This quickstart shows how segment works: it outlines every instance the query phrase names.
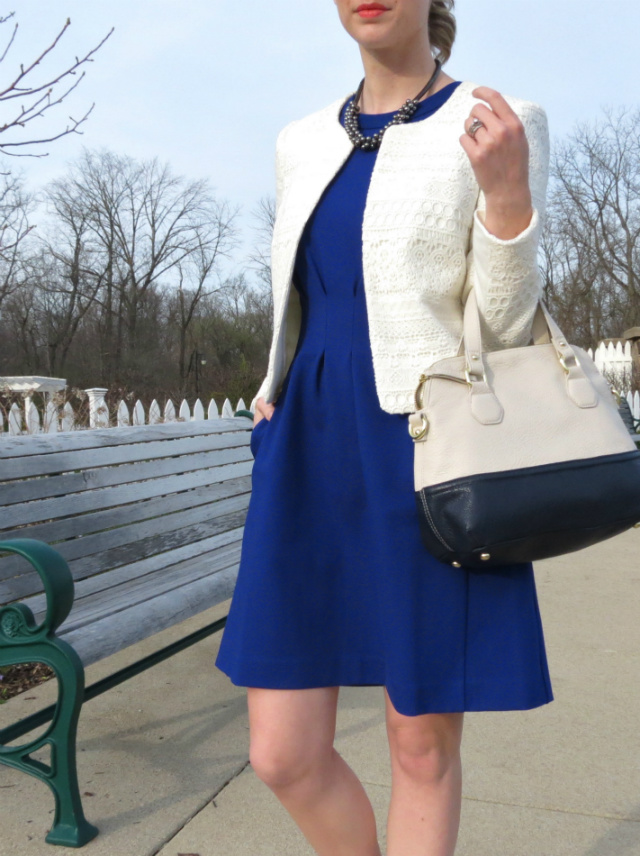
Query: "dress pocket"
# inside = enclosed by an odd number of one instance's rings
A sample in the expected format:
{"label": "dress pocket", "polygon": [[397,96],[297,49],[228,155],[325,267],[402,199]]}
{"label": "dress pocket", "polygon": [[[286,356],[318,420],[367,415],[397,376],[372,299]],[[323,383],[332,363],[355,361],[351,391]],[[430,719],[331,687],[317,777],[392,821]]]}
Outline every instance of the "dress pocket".
{"label": "dress pocket", "polygon": [[260,444],[260,440],[264,429],[263,423],[269,422],[268,417],[263,417],[252,429],[250,437],[250,449],[254,458],[255,458]]}

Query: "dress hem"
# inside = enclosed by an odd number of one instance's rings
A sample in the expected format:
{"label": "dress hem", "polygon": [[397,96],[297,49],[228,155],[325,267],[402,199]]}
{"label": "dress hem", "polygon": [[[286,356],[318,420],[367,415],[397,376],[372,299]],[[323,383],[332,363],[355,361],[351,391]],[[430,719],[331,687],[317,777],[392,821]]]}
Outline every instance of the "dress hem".
{"label": "dress hem", "polygon": [[[410,694],[413,698],[413,704],[407,702],[406,690],[400,691],[386,681],[383,669],[372,681],[371,676],[347,674],[337,677],[326,671],[324,677],[306,678],[300,675],[295,677],[295,664],[278,662],[283,672],[278,674],[271,670],[266,680],[264,668],[266,661],[243,659],[241,669],[216,661],[217,668],[225,674],[235,686],[271,689],[305,689],[341,686],[386,686],[390,698],[397,711],[404,715],[413,716],[427,713],[490,712],[533,709],[554,701],[553,692],[549,693],[545,684],[541,692],[531,688],[523,687],[520,696],[509,699],[496,692],[496,686],[475,683],[464,686],[459,681],[444,689],[441,684],[434,687],[423,685],[412,688]],[[268,661],[273,668],[274,661]]]}

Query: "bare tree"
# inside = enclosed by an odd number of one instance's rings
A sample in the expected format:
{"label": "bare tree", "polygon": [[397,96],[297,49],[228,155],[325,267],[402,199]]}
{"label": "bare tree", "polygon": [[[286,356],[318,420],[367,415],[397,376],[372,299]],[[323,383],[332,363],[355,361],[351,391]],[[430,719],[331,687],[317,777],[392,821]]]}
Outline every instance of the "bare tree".
{"label": "bare tree", "polygon": [[211,289],[206,288],[218,256],[218,248],[202,244],[184,261],[180,262],[177,266],[179,280],[176,298],[178,309],[179,355],[178,363],[179,367],[179,377],[182,393],[186,392],[186,383],[188,371],[187,362],[188,334],[193,322],[197,309],[202,301],[220,290],[221,286]]}
{"label": "bare tree", "polygon": [[71,200],[54,199],[57,216],[55,227],[51,235],[43,238],[39,261],[32,279],[36,286],[39,327],[45,339],[48,373],[55,376],[63,373],[72,344],[79,328],[94,302],[107,274],[105,261],[101,253],[97,253],[86,212],[78,211]]}
{"label": "bare tree", "polygon": [[275,220],[275,200],[271,195],[260,199],[256,208],[252,211],[256,225],[255,229],[256,239],[254,247],[248,258],[250,268],[256,272],[259,280],[269,292],[271,288],[271,244]]}
{"label": "bare tree", "polygon": [[181,329],[188,329],[195,307],[205,293],[221,258],[228,255],[237,240],[234,222],[237,212],[215,199],[206,180],[189,181],[173,174],[167,165],[159,166],[157,158],[143,163],[108,151],[94,152],[86,150],[67,175],[49,184],[48,193],[57,214],[72,232],[82,222],[86,247],[84,269],[99,286],[94,298],[103,308],[103,348],[115,358],[109,361],[117,379],[126,359],[130,370],[145,360],[145,350],[138,341],[139,323],[148,302],[158,289],[176,288],[182,292]]}
{"label": "bare tree", "polygon": [[29,217],[35,205],[34,197],[25,191],[23,182],[21,178],[8,172],[0,174],[0,308],[8,296],[18,289],[24,281],[24,263],[21,244],[34,227],[29,224]]}
{"label": "bare tree", "polygon": [[567,335],[585,347],[593,347],[603,338],[619,336],[623,330],[640,324],[640,109],[622,108],[614,111],[604,107],[605,120],[582,124],[553,152],[547,226],[542,241],[545,264],[546,295]]}
{"label": "bare tree", "polygon": [[[0,86],[0,100],[5,114],[13,108],[13,113],[0,127],[0,134],[4,135],[13,132],[19,133],[34,120],[44,117],[51,110],[62,103],[79,84],[85,75],[84,69],[78,76],[78,70],[85,64],[93,61],[93,56],[111,35],[114,28],[109,31],[99,44],[83,56],[45,82],[33,82],[33,75],[42,61],[55,50],[72,21],[68,20],[51,43],[33,61],[19,64],[19,69],[12,73],[7,83]],[[77,129],[85,122],[95,105],[93,104],[79,120],[69,116],[69,122],[63,130],[46,137],[35,135],[32,139],[0,138],[0,152],[6,155],[17,156],[44,157],[49,153],[22,151],[23,147],[40,145],[51,142],[71,133],[83,133]],[[0,64],[4,63],[12,46],[19,26],[16,22],[5,46],[0,55]],[[16,14],[12,12],[0,18],[0,24],[7,24]]]}
{"label": "bare tree", "polygon": [[45,356],[46,344],[39,322],[37,286],[29,279],[5,301],[2,316],[4,340],[11,343],[10,353],[5,353],[5,365],[1,373],[12,374],[46,374]]}

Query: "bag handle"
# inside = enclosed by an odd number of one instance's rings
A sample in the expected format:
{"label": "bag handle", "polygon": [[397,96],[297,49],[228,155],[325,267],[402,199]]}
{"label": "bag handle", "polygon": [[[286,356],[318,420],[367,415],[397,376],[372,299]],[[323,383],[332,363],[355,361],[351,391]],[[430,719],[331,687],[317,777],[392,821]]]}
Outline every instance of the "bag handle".
{"label": "bag handle", "polygon": [[[550,314],[543,300],[539,298],[532,325],[532,341],[534,345],[552,343],[556,352],[558,360],[566,375],[567,392],[572,400],[580,407],[594,407],[598,401],[597,393],[584,371],[575,352]],[[502,410],[487,380],[483,357],[480,316],[477,304],[477,298],[474,286],[470,291],[464,308],[463,327],[463,335],[458,352],[459,357],[464,353],[466,360],[466,378],[471,387],[472,398],[479,395],[484,396],[485,403],[481,406],[484,416],[480,421],[500,421],[499,414]]]}
{"label": "bag handle", "polygon": [[[557,324],[549,312],[543,300],[539,298],[532,324],[532,343],[537,345],[553,343],[558,354],[566,360],[577,361],[575,353]],[[471,354],[476,354],[480,360],[483,351],[482,347],[480,317],[475,288],[471,288],[464,309],[463,332],[457,356],[466,355],[468,365],[477,361],[470,360]]]}

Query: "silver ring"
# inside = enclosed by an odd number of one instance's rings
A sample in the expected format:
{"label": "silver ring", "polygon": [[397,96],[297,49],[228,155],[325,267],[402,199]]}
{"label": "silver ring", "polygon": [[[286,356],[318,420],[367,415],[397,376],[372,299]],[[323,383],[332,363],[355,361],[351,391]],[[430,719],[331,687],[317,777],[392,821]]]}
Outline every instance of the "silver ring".
{"label": "silver ring", "polygon": [[474,117],[473,121],[466,132],[475,139],[475,135],[477,131],[480,127],[485,127],[484,123],[476,117]]}

